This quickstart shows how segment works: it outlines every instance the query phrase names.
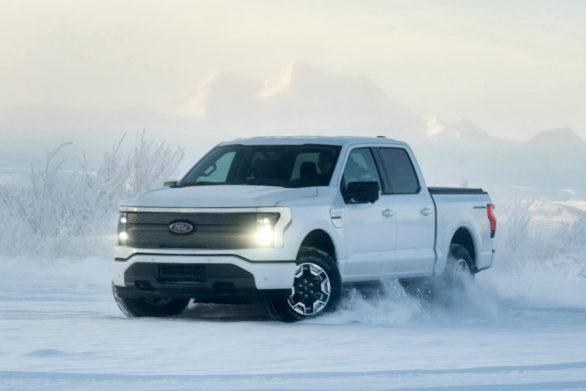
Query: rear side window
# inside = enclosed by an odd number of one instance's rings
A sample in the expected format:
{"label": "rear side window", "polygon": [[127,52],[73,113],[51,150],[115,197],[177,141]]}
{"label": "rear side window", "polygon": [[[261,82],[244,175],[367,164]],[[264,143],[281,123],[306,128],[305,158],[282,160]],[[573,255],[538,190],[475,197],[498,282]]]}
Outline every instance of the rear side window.
{"label": "rear side window", "polygon": [[400,148],[378,148],[378,153],[382,162],[382,166],[385,178],[385,193],[390,194],[411,194],[418,193],[420,188],[416,173],[410,158],[406,151]]}

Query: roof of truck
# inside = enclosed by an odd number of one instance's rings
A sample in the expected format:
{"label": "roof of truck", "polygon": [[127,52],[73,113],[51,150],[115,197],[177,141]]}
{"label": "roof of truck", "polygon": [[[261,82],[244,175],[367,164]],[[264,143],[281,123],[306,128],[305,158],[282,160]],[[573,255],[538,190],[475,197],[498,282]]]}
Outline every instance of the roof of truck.
{"label": "roof of truck", "polygon": [[273,145],[277,144],[284,145],[321,144],[332,145],[352,145],[357,144],[406,145],[404,142],[384,137],[368,137],[346,136],[335,136],[330,137],[322,136],[275,136],[273,137],[264,137],[242,138],[220,143],[220,145],[242,144],[243,145]]}

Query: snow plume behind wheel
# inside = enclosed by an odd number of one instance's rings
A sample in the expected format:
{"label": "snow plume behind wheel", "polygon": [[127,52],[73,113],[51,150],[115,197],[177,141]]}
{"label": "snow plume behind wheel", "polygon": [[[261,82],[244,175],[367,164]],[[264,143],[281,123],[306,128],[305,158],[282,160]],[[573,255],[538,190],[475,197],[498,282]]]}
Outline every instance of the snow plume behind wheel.
{"label": "snow plume behind wheel", "polygon": [[467,297],[474,281],[474,276],[472,272],[473,264],[473,260],[471,256],[464,246],[457,244],[450,245],[450,252],[443,273],[439,276],[432,278],[431,283],[431,299],[436,304],[451,308],[458,307],[467,301]]}
{"label": "snow plume behind wheel", "polygon": [[408,294],[418,297],[426,302],[438,304],[446,306],[451,306],[463,300],[467,294],[467,292],[474,280],[473,269],[473,260],[467,249],[459,244],[451,244],[449,253],[443,273],[433,277],[410,279],[400,281],[403,287]]}

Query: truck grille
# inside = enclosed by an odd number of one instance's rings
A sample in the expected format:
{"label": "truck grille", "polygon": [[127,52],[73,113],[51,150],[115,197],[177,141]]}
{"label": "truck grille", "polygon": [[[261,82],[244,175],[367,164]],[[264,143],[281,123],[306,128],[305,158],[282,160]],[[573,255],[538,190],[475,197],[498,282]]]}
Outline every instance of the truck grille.
{"label": "truck grille", "polygon": [[[127,219],[126,230],[128,237],[126,244],[131,247],[146,248],[181,248],[214,249],[227,249],[248,248],[253,246],[252,235],[256,226],[257,213],[251,212],[227,213],[187,213],[165,212],[126,212]],[[171,232],[169,226],[175,222],[185,222],[190,224],[195,228],[187,234],[179,234]]]}

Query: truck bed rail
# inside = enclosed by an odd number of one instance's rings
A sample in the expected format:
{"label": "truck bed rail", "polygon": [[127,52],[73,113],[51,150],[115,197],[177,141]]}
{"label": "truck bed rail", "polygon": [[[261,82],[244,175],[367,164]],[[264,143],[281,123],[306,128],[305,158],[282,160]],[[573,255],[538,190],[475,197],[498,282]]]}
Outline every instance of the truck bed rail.
{"label": "truck bed rail", "polygon": [[487,192],[480,188],[468,188],[446,187],[428,187],[429,192],[432,194],[487,194]]}

